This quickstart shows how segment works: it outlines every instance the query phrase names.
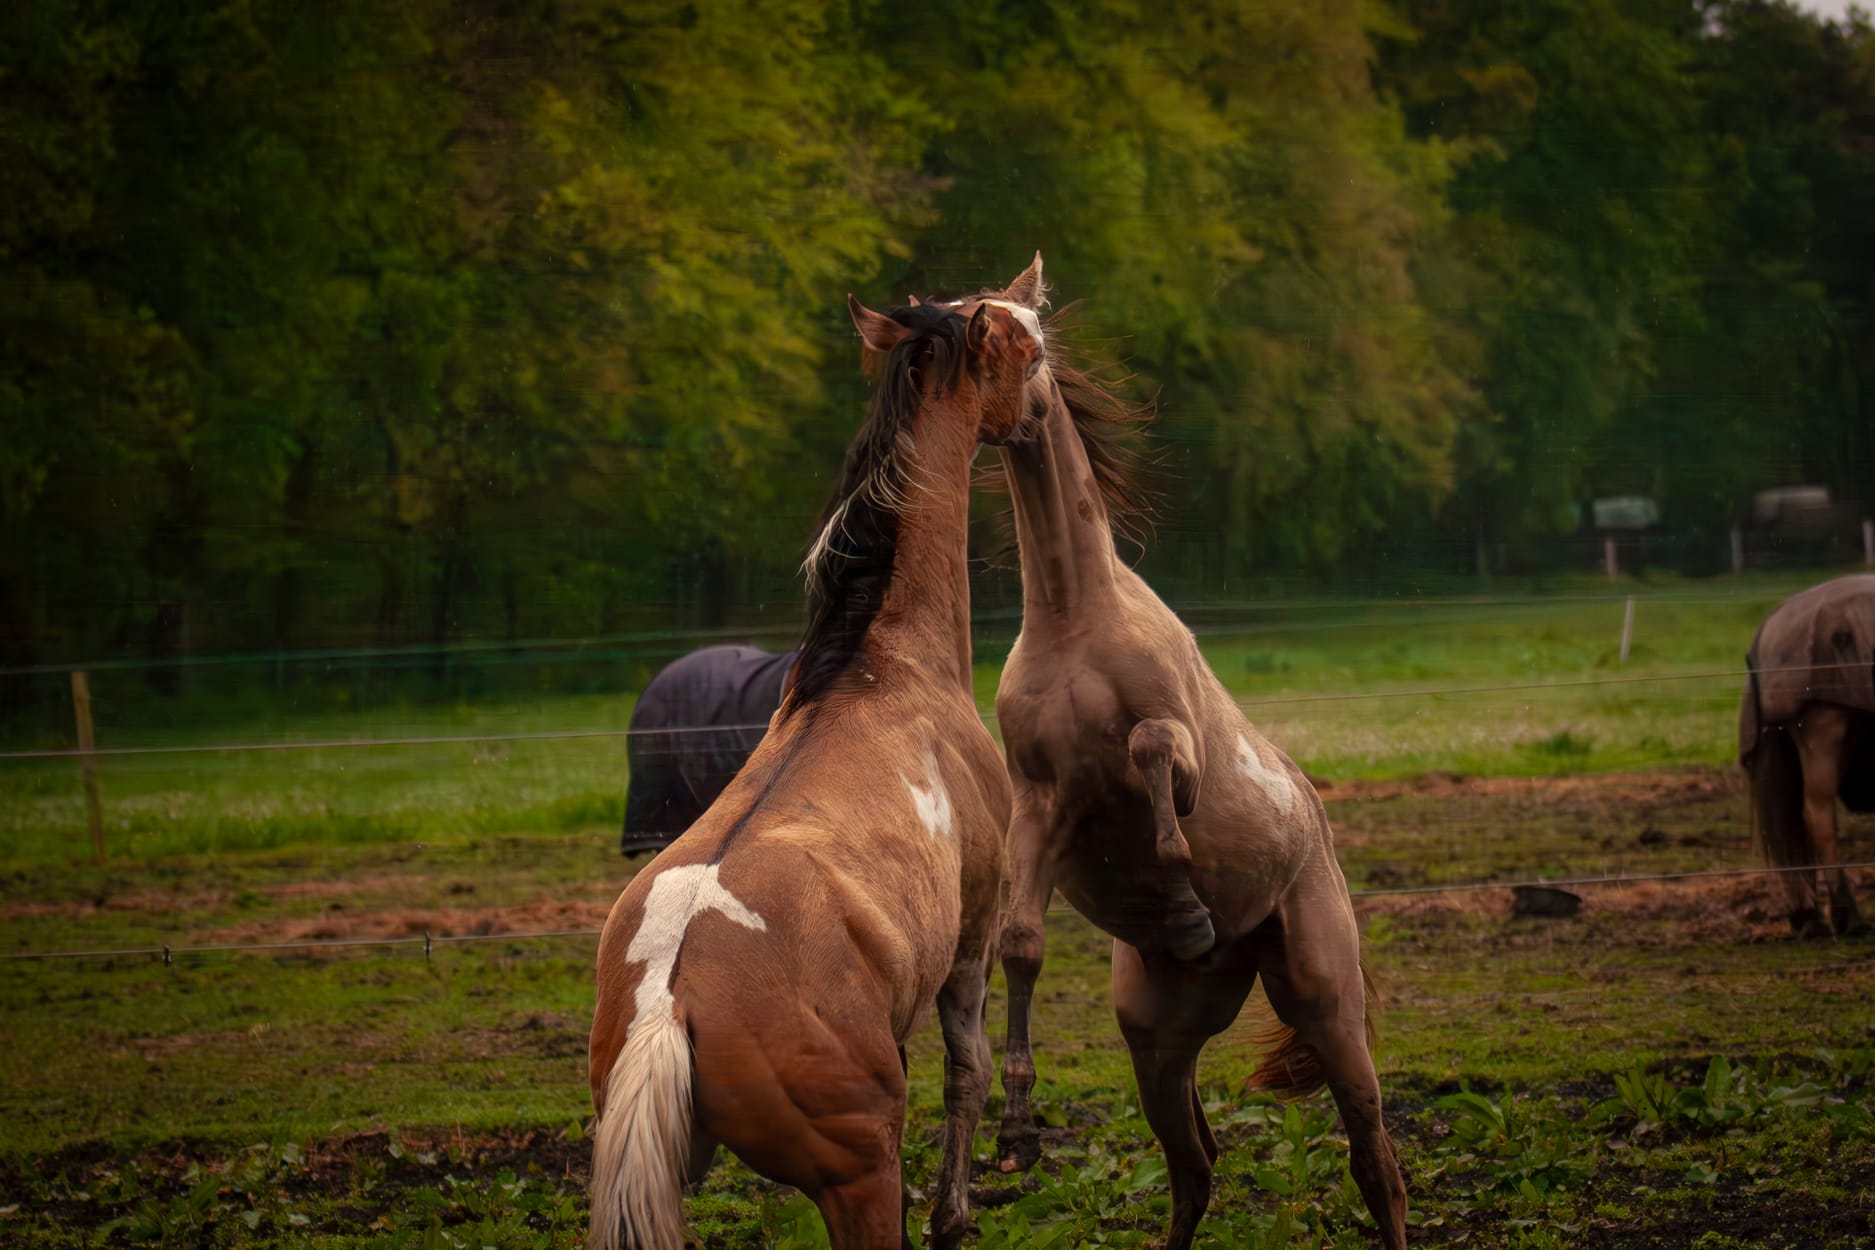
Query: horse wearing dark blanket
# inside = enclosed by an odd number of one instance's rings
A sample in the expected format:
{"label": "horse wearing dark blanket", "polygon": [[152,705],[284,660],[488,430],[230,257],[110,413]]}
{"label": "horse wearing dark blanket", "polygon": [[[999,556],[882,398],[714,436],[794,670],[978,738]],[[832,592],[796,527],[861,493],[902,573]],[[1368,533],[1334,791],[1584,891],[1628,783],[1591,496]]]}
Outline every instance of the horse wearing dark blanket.
{"label": "horse wearing dark blanket", "polygon": [[630,718],[627,754],[630,771],[621,844],[621,854],[661,848],[692,825],[738,773],[764,735],[781,699],[783,685],[797,653],[792,650],[778,654],[743,645],[718,645],[699,649],[667,665],[645,687]]}
{"label": "horse wearing dark blanket", "polygon": [[[1740,709],[1740,763],[1749,774],[1755,828],[1766,857],[1774,867],[1800,868],[1838,863],[1837,798],[1854,812],[1875,811],[1875,575],[1861,574],[1838,578],[1793,595],[1772,612],[1760,627],[1746,658],[1750,674]],[[1812,871],[1785,872],[1792,927],[1799,936],[1827,936]],[[1843,935],[1867,933],[1844,869],[1825,868],[1833,929]]]}

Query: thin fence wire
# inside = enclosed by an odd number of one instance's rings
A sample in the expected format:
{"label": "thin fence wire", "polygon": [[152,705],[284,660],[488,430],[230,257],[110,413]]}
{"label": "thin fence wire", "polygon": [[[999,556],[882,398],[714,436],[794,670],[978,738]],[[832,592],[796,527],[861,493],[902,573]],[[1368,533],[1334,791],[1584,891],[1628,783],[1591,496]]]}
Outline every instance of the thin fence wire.
{"label": "thin fence wire", "polygon": [[[436,945],[599,937],[601,929],[557,929],[475,934],[303,940],[254,943],[174,944],[100,949],[0,952],[0,962],[26,962],[82,959],[161,958],[166,964],[183,955],[256,953],[421,946],[427,954]],[[1350,890],[1352,899],[1385,896],[1469,892],[1537,887],[1622,887],[1652,883],[1678,883],[1700,879],[1779,875],[1794,872],[1821,872],[1875,868],[1875,859],[1816,865],[1748,868],[1643,874],[1615,874],[1586,877],[1542,878],[1520,881],[1479,881],[1420,886]]]}
{"label": "thin fence wire", "polygon": [[[97,672],[294,663],[343,663],[358,660],[494,655],[505,657],[524,652],[555,652],[632,645],[663,651],[691,644],[781,638],[798,632],[799,623],[778,621],[731,627],[626,632],[566,638],[497,639],[342,648],[311,648],[92,660],[0,666],[0,677],[52,675],[78,669]],[[1267,601],[1217,601],[1183,606],[1181,615],[1197,618],[1236,617],[1268,613],[1303,615],[1324,612],[1344,613],[1352,619],[1332,621],[1204,621],[1193,632],[1226,636],[1297,629],[1356,628],[1384,624],[1367,618],[1371,614],[1417,613],[1429,618],[1424,623],[1499,620],[1564,604],[1622,603],[1631,598],[1642,605],[1677,606],[1729,605],[1753,602],[1773,593],[1751,590],[1732,594],[1658,591],[1642,595],[1619,591],[1597,594],[1411,599],[1290,599]],[[1020,621],[1020,607],[980,610],[972,615],[972,629],[985,630]],[[1518,609],[1514,614],[1479,609]]]}
{"label": "thin fence wire", "polygon": [[[645,729],[590,729],[475,735],[270,742],[118,747],[93,749],[59,748],[0,752],[0,760],[12,760],[262,751],[293,751],[437,745],[459,745],[575,739],[763,731],[767,722]],[[1736,682],[1751,675],[1751,671],[1727,669],[1678,674],[1638,675],[1524,683],[1505,683],[1377,691],[1332,692],[1238,699],[1239,706],[1247,710],[1263,707],[1370,700],[1427,699],[1629,685],[1725,680]],[[1862,664],[1788,666],[1754,670],[1760,676],[1786,673],[1862,669]],[[994,710],[979,709],[985,721],[996,721]]]}

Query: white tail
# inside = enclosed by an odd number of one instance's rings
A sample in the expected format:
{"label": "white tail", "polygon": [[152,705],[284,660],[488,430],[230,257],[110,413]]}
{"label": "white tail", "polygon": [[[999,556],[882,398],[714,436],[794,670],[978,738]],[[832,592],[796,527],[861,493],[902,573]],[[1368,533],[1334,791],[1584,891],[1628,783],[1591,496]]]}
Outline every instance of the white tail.
{"label": "white tail", "polygon": [[685,1230],[682,1196],[691,1143],[693,1058],[686,1030],[673,1011],[666,1009],[636,1021],[606,1080],[604,1104],[594,1137],[591,1224],[587,1250],[682,1250]]}

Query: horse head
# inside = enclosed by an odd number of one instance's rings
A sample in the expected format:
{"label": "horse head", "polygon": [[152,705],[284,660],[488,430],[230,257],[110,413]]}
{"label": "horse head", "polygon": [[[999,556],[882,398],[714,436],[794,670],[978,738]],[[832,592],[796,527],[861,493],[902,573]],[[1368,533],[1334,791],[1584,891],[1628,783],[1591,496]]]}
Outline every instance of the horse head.
{"label": "horse head", "polygon": [[975,408],[975,440],[996,445],[1010,440],[1020,430],[1027,408],[1025,386],[1043,364],[1044,350],[1039,320],[1032,310],[1004,302],[978,299],[965,306],[917,303],[884,314],[868,308],[848,294],[849,311],[866,349],[868,371],[880,376],[884,385],[914,389],[920,402]]}

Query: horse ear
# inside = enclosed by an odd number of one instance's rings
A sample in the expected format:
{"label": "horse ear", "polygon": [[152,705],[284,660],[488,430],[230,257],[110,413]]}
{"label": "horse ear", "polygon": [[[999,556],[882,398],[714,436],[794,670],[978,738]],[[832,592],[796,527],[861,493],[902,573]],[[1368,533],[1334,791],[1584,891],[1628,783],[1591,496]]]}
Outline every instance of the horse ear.
{"label": "horse ear", "polygon": [[849,293],[848,298],[849,313],[857,330],[868,348],[886,354],[911,331],[886,315],[868,309]]}
{"label": "horse ear", "polygon": [[1043,262],[1041,253],[1038,249],[1029,266],[1008,285],[1005,294],[1009,301],[1030,309],[1039,309],[1047,304],[1047,287],[1043,277]]}
{"label": "horse ear", "polygon": [[991,341],[993,328],[990,313],[991,305],[979,304],[969,321],[966,332],[966,343],[968,350],[975,354],[982,354]]}

